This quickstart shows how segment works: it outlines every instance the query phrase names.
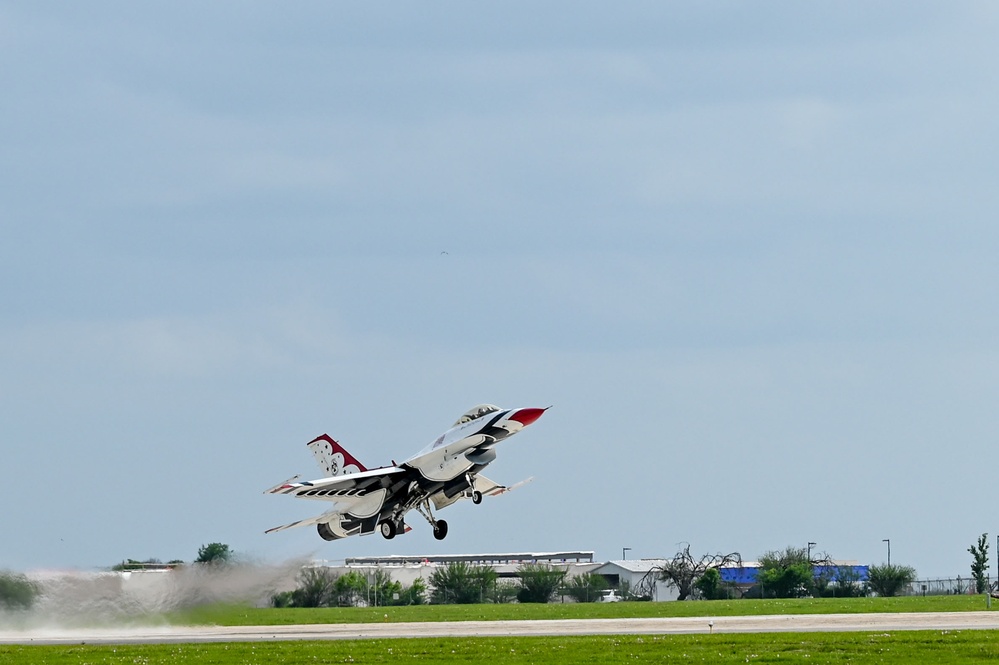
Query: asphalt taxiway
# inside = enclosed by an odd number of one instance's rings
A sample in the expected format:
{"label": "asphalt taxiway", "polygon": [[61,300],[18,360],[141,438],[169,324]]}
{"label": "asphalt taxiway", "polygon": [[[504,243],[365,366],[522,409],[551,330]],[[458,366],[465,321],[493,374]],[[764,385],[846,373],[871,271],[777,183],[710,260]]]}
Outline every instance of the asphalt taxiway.
{"label": "asphalt taxiway", "polygon": [[578,620],[484,621],[400,623],[328,624],[281,626],[170,626],[69,629],[65,628],[40,628],[16,631],[0,630],[0,644],[153,644],[311,640],[385,639],[392,638],[605,635],[726,633],[895,631],[908,630],[999,630],[999,612],[951,612],[939,613],[780,615],[726,617],[602,619]]}

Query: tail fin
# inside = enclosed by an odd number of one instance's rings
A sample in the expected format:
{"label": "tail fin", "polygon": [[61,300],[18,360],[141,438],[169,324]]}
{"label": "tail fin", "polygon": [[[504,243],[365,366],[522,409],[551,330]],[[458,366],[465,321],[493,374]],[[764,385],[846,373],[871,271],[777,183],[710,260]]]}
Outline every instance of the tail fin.
{"label": "tail fin", "polygon": [[307,444],[313,453],[321,469],[331,477],[366,471],[366,467],[358,461],[337,442],[327,435],[323,434]]}

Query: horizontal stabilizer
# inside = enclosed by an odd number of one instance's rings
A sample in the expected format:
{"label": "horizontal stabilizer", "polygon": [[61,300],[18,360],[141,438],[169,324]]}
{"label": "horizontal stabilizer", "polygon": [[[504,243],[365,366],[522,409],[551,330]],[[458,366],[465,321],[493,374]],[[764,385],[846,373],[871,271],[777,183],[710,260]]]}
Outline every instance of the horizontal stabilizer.
{"label": "horizontal stabilizer", "polygon": [[276,527],[267,530],[263,533],[268,534],[293,528],[315,525],[321,523],[329,522],[338,518],[341,513],[335,510],[333,511],[328,511],[318,516],[311,518]]}
{"label": "horizontal stabilizer", "polygon": [[285,489],[300,478],[300,474],[292,477],[268,489],[263,492],[264,494],[271,493],[276,493],[280,490]]}

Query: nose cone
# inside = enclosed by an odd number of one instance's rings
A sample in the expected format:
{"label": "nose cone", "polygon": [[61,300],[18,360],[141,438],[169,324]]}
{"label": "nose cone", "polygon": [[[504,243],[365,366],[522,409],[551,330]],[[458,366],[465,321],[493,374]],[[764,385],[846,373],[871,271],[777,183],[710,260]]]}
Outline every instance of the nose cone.
{"label": "nose cone", "polygon": [[533,423],[541,417],[541,415],[547,410],[544,408],[520,408],[510,416],[510,419],[519,422],[525,427]]}

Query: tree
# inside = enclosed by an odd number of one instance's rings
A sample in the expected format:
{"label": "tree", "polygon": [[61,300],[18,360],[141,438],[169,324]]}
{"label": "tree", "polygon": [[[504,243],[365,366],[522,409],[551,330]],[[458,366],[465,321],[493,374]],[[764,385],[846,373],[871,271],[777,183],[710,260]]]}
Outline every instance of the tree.
{"label": "tree", "polygon": [[[822,585],[818,590],[820,595],[824,597],[861,597],[867,592],[861,582],[861,573],[852,566],[846,565],[844,566],[836,566],[828,584]],[[822,578],[816,577],[817,584]]]}
{"label": "tree", "polygon": [[885,597],[894,596],[907,587],[917,578],[913,567],[888,564],[882,566],[870,565],[868,571],[868,585],[870,589],[879,595]]}
{"label": "tree", "polygon": [[518,568],[518,572],[520,587],[517,594],[518,601],[522,603],[549,603],[564,581],[567,571],[545,564],[524,564]]}
{"label": "tree", "polygon": [[273,599],[273,604],[279,607],[285,604],[297,607],[329,607],[335,596],[335,589],[338,577],[331,569],[323,567],[310,567],[301,569],[298,578],[299,586],[290,594],[290,598],[280,594]]}
{"label": "tree", "polygon": [[709,569],[722,567],[734,564],[741,566],[742,562],[741,555],[737,552],[726,554],[706,554],[697,559],[691,555],[689,543],[682,543],[683,547],[671,560],[664,564],[653,568],[642,581],[641,585],[645,586],[648,581],[658,579],[677,589],[678,593],[678,600],[685,600],[689,598],[694,588],[694,583]]}
{"label": "tree", "polygon": [[602,591],[607,588],[607,582],[603,576],[592,573],[586,573],[572,577],[564,588],[565,593],[571,597],[577,602],[594,602],[599,600],[602,596]]}
{"label": "tree", "polygon": [[229,563],[233,555],[228,545],[216,542],[204,545],[199,549],[198,556],[194,562],[198,563],[219,565]]}
{"label": "tree", "polygon": [[489,590],[495,585],[498,575],[492,567],[471,565],[465,562],[453,562],[445,566],[437,569],[431,574],[430,583],[433,588],[431,596],[431,602],[437,604],[464,604],[479,603],[484,601]]}
{"label": "tree", "polygon": [[8,572],[0,571],[0,608],[12,610],[21,609],[30,609],[39,593],[38,585],[28,579],[25,575]]}
{"label": "tree", "polygon": [[334,596],[332,604],[338,607],[346,607],[357,606],[362,599],[367,600],[368,594],[368,583],[366,577],[358,571],[350,571],[336,578],[334,589]]}
{"label": "tree", "polygon": [[389,604],[398,605],[423,605],[426,601],[426,596],[427,586],[422,578],[417,578],[410,587],[402,587],[398,600],[392,598]]}
{"label": "tree", "polygon": [[410,587],[405,587],[400,583],[392,580],[389,574],[379,568],[369,577],[357,571],[352,571],[340,576],[327,567],[310,567],[301,570],[298,577],[298,587],[292,591],[274,594],[271,600],[273,607],[344,607],[365,604],[371,606],[424,604],[427,583],[418,578]]}
{"label": "tree", "polygon": [[812,562],[806,549],[793,546],[789,546],[782,551],[769,551],[760,557],[760,568],[757,575],[757,582],[762,586],[762,595],[780,598],[799,598],[813,594],[815,586],[814,572]]}
{"label": "tree", "polygon": [[732,598],[732,588],[721,581],[721,575],[717,568],[708,568],[694,584],[704,600],[722,600]]}
{"label": "tree", "polygon": [[487,589],[485,600],[495,604],[502,604],[511,603],[516,600],[519,589],[519,585],[511,581],[498,581]]}
{"label": "tree", "polygon": [[401,582],[393,581],[390,574],[378,567],[371,575],[370,579],[366,576],[364,577],[365,583],[364,599],[367,605],[372,606],[399,604],[396,595],[401,600],[403,588]]}
{"label": "tree", "polygon": [[967,551],[973,555],[973,561],[971,565],[972,576],[975,580],[976,590],[979,594],[985,593],[988,589],[988,579],[987,572],[989,567],[988,558],[988,551],[989,545],[987,541],[988,533],[984,533],[978,538],[977,545],[973,544]]}

